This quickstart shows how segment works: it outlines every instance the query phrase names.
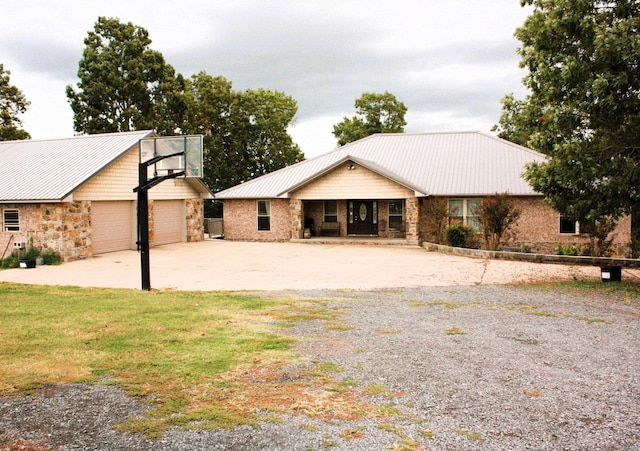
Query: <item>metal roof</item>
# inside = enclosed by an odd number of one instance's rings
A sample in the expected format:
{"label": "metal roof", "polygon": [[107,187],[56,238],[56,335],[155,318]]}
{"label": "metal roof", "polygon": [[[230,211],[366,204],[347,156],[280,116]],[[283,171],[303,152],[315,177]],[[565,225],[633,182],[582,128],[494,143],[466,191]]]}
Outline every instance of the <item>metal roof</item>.
{"label": "metal roof", "polygon": [[153,135],[153,131],[128,132],[78,136],[63,139],[10,141],[0,142],[0,201],[6,202],[61,201],[91,177],[138,144],[140,139]]}
{"label": "metal roof", "polygon": [[379,174],[414,190],[418,196],[484,196],[506,192],[515,196],[538,195],[522,177],[527,162],[544,162],[545,156],[532,150],[493,136],[478,132],[450,132],[444,133],[409,134],[376,134],[338,148],[325,154],[287,167],[217,193],[214,199],[266,198],[287,197],[290,192],[324,174],[343,161],[351,160]]}

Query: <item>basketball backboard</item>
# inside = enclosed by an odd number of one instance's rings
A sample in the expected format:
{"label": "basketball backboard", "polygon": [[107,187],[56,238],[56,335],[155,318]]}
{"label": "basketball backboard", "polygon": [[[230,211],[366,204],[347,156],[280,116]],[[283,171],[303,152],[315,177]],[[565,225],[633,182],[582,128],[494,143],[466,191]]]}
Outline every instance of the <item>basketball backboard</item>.
{"label": "basketball backboard", "polygon": [[172,155],[174,156],[162,159],[148,166],[148,177],[152,178],[183,171],[185,172],[184,177],[202,178],[203,174],[203,135],[189,135],[187,136],[172,136],[148,138],[140,140],[140,163],[145,163],[157,157]]}

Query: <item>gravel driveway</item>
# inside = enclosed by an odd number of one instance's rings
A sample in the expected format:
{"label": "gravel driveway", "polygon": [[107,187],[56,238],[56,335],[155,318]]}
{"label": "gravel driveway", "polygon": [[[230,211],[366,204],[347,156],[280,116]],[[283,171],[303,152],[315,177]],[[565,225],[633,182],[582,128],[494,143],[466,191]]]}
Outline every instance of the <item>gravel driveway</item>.
{"label": "gravel driveway", "polygon": [[[144,411],[144,406],[115,387],[102,385],[53,387],[33,396],[0,399],[0,449],[29,449],[26,439],[42,448],[119,450],[132,449],[167,450],[219,449],[230,450],[303,450],[314,449],[377,450],[393,449],[626,450],[640,450],[640,304],[637,299],[625,300],[591,293],[496,285],[407,288],[369,291],[323,290],[272,292],[264,295],[330,299],[328,307],[344,312],[339,329],[318,321],[297,324],[291,333],[300,338],[297,348],[303,362],[332,362],[336,370],[330,376],[360,392],[375,386],[379,391],[365,396],[367,400],[395,414],[381,418],[325,422],[305,416],[281,416],[278,421],[263,422],[258,428],[242,427],[234,430],[200,431],[171,430],[157,442],[133,435],[122,435],[113,431],[113,423]],[[8,447],[21,441],[25,448]]]}

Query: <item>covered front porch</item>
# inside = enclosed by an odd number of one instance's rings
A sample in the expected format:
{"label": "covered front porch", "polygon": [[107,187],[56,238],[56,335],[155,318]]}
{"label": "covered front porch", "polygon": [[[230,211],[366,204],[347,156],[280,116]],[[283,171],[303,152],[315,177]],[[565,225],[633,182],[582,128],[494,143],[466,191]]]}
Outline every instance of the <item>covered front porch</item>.
{"label": "covered front porch", "polygon": [[343,244],[345,238],[357,239],[357,243],[363,243],[367,239],[371,241],[385,240],[387,244],[392,244],[394,239],[403,244],[418,244],[418,211],[416,198],[404,199],[344,199],[310,200],[290,199],[291,227],[291,236],[293,240],[312,239],[316,242],[321,238],[339,238]]}

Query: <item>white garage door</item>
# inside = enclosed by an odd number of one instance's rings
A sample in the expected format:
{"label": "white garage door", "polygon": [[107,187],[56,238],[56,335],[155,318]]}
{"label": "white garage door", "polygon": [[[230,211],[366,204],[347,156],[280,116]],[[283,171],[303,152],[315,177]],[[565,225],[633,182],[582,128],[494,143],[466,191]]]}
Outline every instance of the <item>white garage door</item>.
{"label": "white garage door", "polygon": [[161,201],[154,201],[153,208],[154,234],[153,245],[159,245],[179,242],[183,242],[183,225],[186,221],[184,214],[182,200],[163,200]]}
{"label": "white garage door", "polygon": [[129,201],[94,201],[91,205],[91,238],[93,254],[97,254],[122,250],[131,249],[133,241],[134,220],[133,215],[134,213],[133,202]]}

